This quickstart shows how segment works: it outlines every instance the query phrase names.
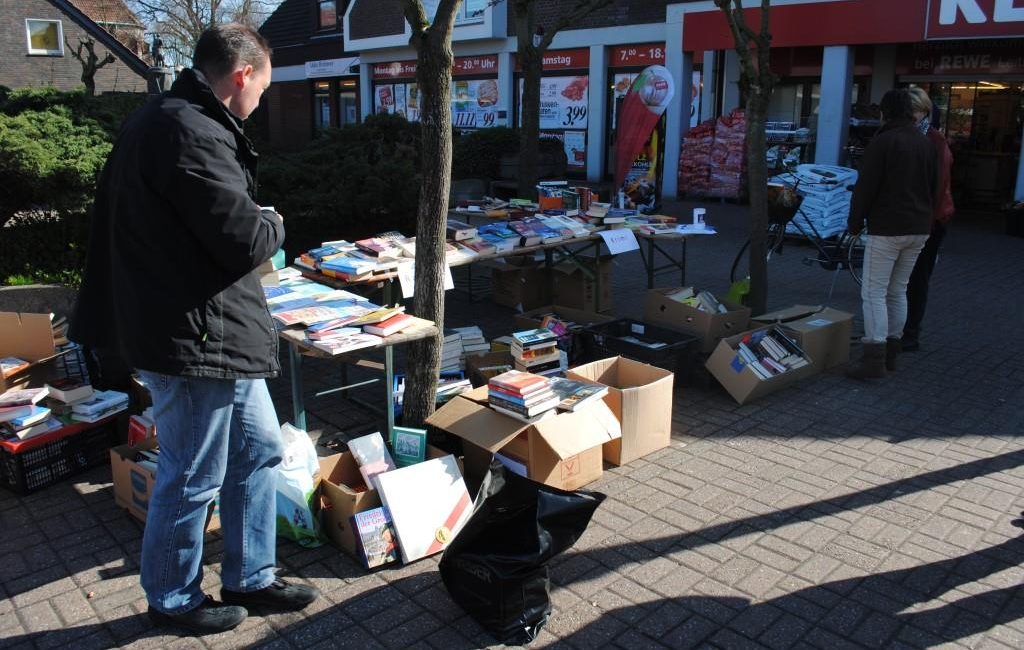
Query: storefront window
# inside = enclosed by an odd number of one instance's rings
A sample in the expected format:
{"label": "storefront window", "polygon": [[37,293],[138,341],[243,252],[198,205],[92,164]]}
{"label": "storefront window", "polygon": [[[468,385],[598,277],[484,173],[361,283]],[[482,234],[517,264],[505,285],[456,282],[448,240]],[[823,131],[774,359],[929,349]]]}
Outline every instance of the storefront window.
{"label": "storefront window", "polygon": [[317,129],[324,129],[333,126],[331,100],[331,83],[326,82],[316,82],[314,89],[314,124]]}

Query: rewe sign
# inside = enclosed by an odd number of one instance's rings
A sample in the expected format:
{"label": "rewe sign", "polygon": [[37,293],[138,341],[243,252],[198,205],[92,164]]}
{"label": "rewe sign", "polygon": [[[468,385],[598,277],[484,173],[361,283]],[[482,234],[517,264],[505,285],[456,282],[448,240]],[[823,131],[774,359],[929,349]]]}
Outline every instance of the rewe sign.
{"label": "rewe sign", "polygon": [[929,0],[929,8],[925,39],[1004,37],[1024,36],[1024,0]]}

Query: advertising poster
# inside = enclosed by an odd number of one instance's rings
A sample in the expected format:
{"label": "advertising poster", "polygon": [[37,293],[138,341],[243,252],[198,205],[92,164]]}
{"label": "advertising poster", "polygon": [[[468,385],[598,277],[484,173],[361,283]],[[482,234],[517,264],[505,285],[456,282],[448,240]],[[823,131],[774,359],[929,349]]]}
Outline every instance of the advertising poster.
{"label": "advertising poster", "polygon": [[567,160],[567,169],[574,171],[586,170],[586,131],[541,131],[539,135],[543,138],[553,138],[562,141]]}
{"label": "advertising poster", "polygon": [[395,84],[394,88],[395,114],[408,118],[406,102],[406,84]]}
{"label": "advertising poster", "polygon": [[[559,129],[586,129],[588,124],[589,80],[588,75],[541,78],[540,97],[540,128],[544,130]],[[520,116],[522,113],[522,94],[523,80],[520,78]]]}
{"label": "advertising poster", "polygon": [[393,114],[395,110],[394,91],[394,84],[380,84],[376,86],[374,96],[374,114]]}
{"label": "advertising poster", "polygon": [[492,79],[478,80],[469,80],[457,79],[452,81],[452,119],[454,128],[488,128],[502,125],[498,115],[499,91],[497,80]]}
{"label": "advertising poster", "polygon": [[619,112],[616,132],[615,185],[621,188],[637,157],[648,144],[656,127],[674,94],[674,83],[671,75],[664,66],[654,65],[644,69],[633,82]]}
{"label": "advertising poster", "polygon": [[405,84],[406,90],[407,119],[412,122],[419,122],[419,104],[418,85],[414,83]]}

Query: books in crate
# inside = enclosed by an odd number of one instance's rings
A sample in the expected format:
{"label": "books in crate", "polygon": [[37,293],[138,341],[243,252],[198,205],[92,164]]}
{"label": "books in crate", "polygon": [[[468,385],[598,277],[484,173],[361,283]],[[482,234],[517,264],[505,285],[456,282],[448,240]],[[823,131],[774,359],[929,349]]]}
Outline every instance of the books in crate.
{"label": "books in crate", "polygon": [[744,336],[737,344],[737,353],[755,375],[762,379],[770,379],[777,375],[809,365],[805,354],[796,342],[777,327],[756,331]]}
{"label": "books in crate", "polygon": [[110,390],[94,392],[90,398],[72,404],[71,420],[82,422],[95,422],[114,414],[127,409],[129,404],[129,397],[126,393]]}

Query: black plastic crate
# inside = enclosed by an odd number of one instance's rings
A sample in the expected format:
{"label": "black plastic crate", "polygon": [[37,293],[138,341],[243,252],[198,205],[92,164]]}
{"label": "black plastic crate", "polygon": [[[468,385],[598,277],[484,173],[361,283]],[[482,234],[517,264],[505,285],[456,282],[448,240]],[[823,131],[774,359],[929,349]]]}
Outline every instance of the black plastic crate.
{"label": "black plastic crate", "polygon": [[620,356],[673,371],[683,381],[702,368],[701,341],[695,336],[631,319],[619,319],[610,322],[588,326],[584,331],[583,341],[587,361],[613,356]]}
{"label": "black plastic crate", "polygon": [[53,484],[64,478],[81,472],[109,461],[109,448],[117,444],[117,418],[113,417],[95,424],[74,424],[43,435],[34,445],[32,439],[16,444],[0,444],[0,484],[20,495],[25,495]]}

